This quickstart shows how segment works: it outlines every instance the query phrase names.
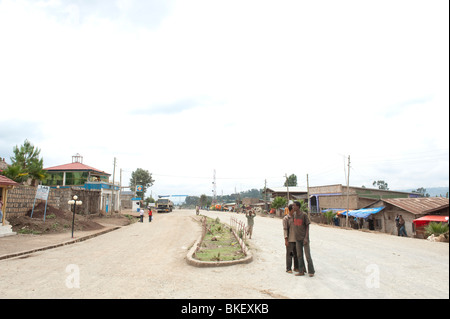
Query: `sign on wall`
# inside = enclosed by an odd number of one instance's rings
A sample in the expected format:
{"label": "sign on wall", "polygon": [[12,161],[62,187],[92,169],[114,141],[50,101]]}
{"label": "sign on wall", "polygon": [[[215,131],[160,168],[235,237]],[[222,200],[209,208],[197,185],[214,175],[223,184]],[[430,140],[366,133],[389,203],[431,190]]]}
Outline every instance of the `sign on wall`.
{"label": "sign on wall", "polygon": [[37,199],[48,200],[48,196],[50,191],[50,186],[38,185],[36,194],[35,199]]}
{"label": "sign on wall", "polygon": [[34,209],[35,207],[36,199],[46,200],[45,204],[44,217],[43,219],[45,223],[46,212],[48,196],[50,191],[50,186],[38,185],[35,198],[34,200],[33,207],[31,214],[31,219],[33,216]]}

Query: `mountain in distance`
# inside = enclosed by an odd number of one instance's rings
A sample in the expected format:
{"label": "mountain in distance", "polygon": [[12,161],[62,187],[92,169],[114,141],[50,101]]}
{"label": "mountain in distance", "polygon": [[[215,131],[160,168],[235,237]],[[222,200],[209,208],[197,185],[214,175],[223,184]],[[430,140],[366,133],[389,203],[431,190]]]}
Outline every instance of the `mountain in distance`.
{"label": "mountain in distance", "polygon": [[[430,195],[430,197],[446,197],[446,196],[449,191],[449,187],[448,186],[446,187],[428,187],[430,188],[424,187],[426,189],[426,193]],[[414,189],[399,190],[397,191],[410,192],[417,190],[417,189],[418,188]]]}

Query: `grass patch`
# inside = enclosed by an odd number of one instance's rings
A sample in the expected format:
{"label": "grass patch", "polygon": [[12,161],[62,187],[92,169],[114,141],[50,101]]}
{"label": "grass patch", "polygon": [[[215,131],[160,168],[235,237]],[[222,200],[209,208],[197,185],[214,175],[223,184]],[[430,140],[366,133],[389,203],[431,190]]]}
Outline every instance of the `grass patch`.
{"label": "grass patch", "polygon": [[219,219],[214,219],[207,217],[207,231],[200,248],[194,255],[197,260],[206,261],[228,261],[243,259],[245,256],[241,249],[241,247],[234,236],[229,227],[221,223]]}
{"label": "grass patch", "polygon": [[38,235],[43,233],[41,232],[36,230],[25,228],[24,229],[20,229],[16,231],[17,233],[22,234],[27,234]]}
{"label": "grass patch", "polygon": [[129,214],[124,214],[124,215],[128,220],[130,224],[136,222],[137,222],[137,221],[139,217],[136,217]]}

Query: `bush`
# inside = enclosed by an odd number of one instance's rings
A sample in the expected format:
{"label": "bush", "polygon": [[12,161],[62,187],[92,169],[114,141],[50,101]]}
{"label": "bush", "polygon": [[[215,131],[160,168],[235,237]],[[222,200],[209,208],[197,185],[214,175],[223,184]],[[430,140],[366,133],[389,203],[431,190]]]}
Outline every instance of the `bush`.
{"label": "bush", "polygon": [[433,235],[438,236],[442,234],[445,234],[449,232],[449,227],[448,223],[444,223],[430,222],[425,228],[425,232],[426,236],[429,236],[433,234]]}
{"label": "bush", "polygon": [[276,197],[273,201],[271,207],[275,209],[279,209],[286,206],[287,204],[287,199],[283,197]]}
{"label": "bush", "polygon": [[326,219],[328,224],[332,224],[333,222],[334,215],[335,217],[337,213],[334,212],[330,210],[326,212],[325,211],[324,215]]}

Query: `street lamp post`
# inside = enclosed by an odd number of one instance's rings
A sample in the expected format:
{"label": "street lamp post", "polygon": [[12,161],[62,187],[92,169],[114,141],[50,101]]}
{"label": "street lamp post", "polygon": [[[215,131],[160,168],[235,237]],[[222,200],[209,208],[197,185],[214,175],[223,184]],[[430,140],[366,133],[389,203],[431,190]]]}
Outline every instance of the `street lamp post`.
{"label": "street lamp post", "polygon": [[80,200],[78,200],[78,196],[76,195],[74,195],[72,200],[69,200],[68,203],[70,205],[74,205],[73,212],[72,230],[72,239],[74,236],[73,237],[74,232],[74,222],[76,210],[76,206],[78,206],[82,205],[82,201]]}

